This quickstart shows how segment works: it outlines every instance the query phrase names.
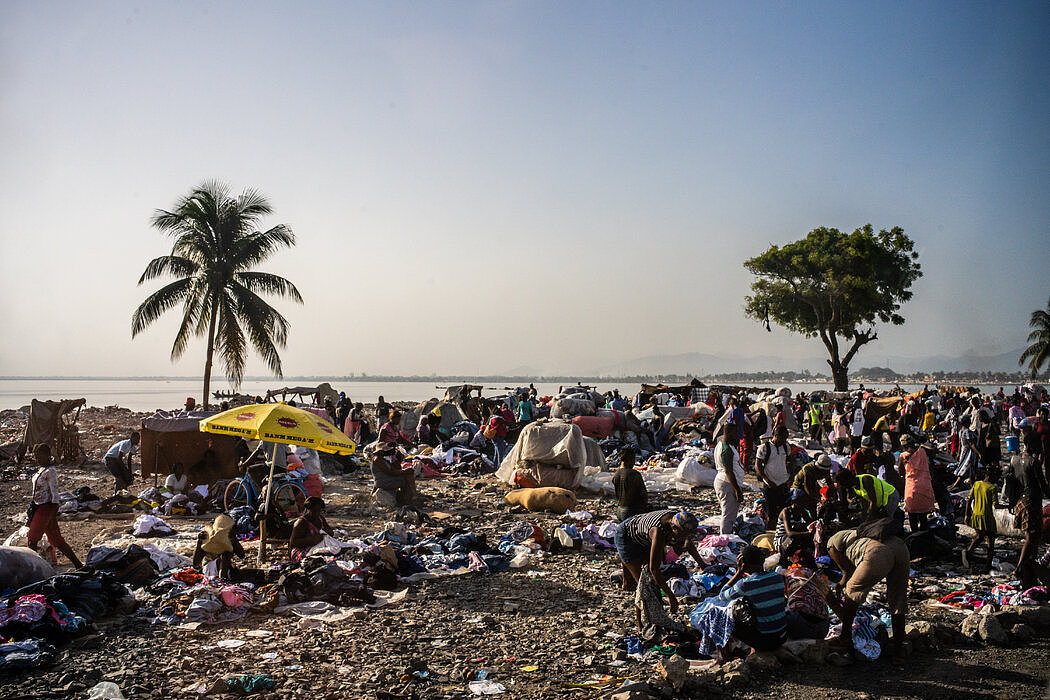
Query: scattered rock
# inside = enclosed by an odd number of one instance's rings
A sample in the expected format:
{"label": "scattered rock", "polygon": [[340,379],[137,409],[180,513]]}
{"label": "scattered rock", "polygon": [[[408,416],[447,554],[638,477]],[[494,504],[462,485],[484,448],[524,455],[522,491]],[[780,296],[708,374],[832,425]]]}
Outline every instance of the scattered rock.
{"label": "scattered rock", "polygon": [[773,672],[779,669],[781,665],[775,653],[771,652],[754,652],[745,659],[745,663],[752,671],[766,673]]}
{"label": "scattered rock", "polygon": [[993,615],[981,615],[978,630],[981,639],[987,643],[999,646],[1005,645],[1009,643],[1009,638],[1005,630],[997,617]]}
{"label": "scattered rock", "polygon": [[962,634],[967,637],[974,640],[980,640],[980,635],[979,627],[983,616],[972,614],[964,618],[961,628]]}
{"label": "scattered rock", "polygon": [[1012,626],[1010,630],[1010,636],[1016,641],[1023,644],[1027,644],[1033,640],[1035,636],[1035,630],[1030,625],[1023,623],[1019,623]]}
{"label": "scattered rock", "polygon": [[657,663],[656,670],[673,687],[677,690],[683,687],[687,678],[689,669],[689,662],[680,656],[676,655],[662,660]]}

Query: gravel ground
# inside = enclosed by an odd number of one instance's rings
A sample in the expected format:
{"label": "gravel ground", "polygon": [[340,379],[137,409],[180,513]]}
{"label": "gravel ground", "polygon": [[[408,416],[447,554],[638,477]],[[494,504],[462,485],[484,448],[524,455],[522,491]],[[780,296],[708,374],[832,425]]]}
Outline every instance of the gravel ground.
{"label": "gravel ground", "polygon": [[[651,664],[632,661],[616,668],[607,633],[629,634],[634,626],[631,600],[608,583],[608,574],[619,567],[614,551],[549,555],[532,566],[500,574],[451,576],[412,585],[404,601],[337,624],[310,630],[291,617],[254,615],[237,622],[189,631],[150,624],[146,616],[119,616],[100,623],[96,634],[79,640],[56,666],[0,679],[0,698],[79,697],[98,680],[112,680],[131,698],[193,697],[193,688],[233,675],[264,673],[278,681],[271,698],[470,697],[466,681],[482,670],[507,688],[506,698],[600,698],[601,690],[562,688],[606,675],[649,680],[668,697],[706,696],[812,698],[914,697],[941,698],[1046,698],[1050,663],[1050,638],[1040,636],[1024,647],[990,647],[959,637],[934,649],[919,644],[902,671],[882,661],[839,668],[819,663],[781,666],[769,671],[752,671],[749,682],[726,682],[711,672],[697,674],[678,692],[667,686]],[[460,478],[420,482],[428,511],[452,514],[439,524],[470,528],[494,541],[516,520],[527,519],[548,530],[560,522],[556,516],[513,510],[501,502],[504,489],[491,477],[479,479]],[[361,474],[330,478],[326,484],[329,522],[353,535],[375,533],[388,518],[368,506],[369,480]],[[96,462],[108,444],[138,423],[140,417],[122,410],[94,410],[85,423],[89,457]],[[131,520],[93,519],[63,522],[63,534],[81,554],[104,532],[129,528]],[[5,533],[17,528],[28,498],[28,481],[0,481],[0,522]],[[60,468],[60,485],[65,491],[85,485],[108,494],[112,479],[100,464]],[[924,606],[920,589],[945,574],[936,572],[913,587],[909,622],[921,619],[959,625],[962,615]],[[702,516],[718,513],[712,490],[692,494],[660,494],[653,501],[689,507]],[[612,514],[614,502],[586,497],[578,506],[601,517]],[[167,519],[179,531],[196,531],[212,517]],[[0,438],[16,432],[10,411],[0,415]],[[202,648],[231,637],[249,642],[237,649]],[[426,668],[429,681],[406,680],[410,672]],[[273,632],[266,639],[245,636],[252,629]],[[276,652],[272,660],[261,655]]]}

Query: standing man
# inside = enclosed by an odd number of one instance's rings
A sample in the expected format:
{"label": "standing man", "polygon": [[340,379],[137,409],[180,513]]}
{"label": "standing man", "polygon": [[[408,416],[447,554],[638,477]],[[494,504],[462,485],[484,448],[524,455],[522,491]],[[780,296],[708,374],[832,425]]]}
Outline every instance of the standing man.
{"label": "standing man", "polygon": [[816,442],[818,446],[822,446],[822,414],[821,407],[815,402],[811,401],[808,408],[809,428],[809,436],[811,441]]}
{"label": "standing man", "polygon": [[764,441],[758,448],[756,458],[756,469],[758,478],[762,482],[768,523],[775,523],[787,501],[789,481],[787,461],[790,449],[787,444],[787,428],[782,426],[777,428],[771,440]]}
{"label": "standing man", "polygon": [[861,442],[865,425],[865,420],[862,400],[858,399],[855,404],[852,412],[851,435],[851,451],[855,451],[861,447]]}
{"label": "standing man", "polygon": [[387,402],[383,396],[378,396],[375,412],[376,420],[376,428],[377,434],[384,423],[387,419],[392,406]]}
{"label": "standing man", "polygon": [[636,458],[636,454],[633,448],[625,447],[620,450],[621,466],[614,475],[613,484],[618,504],[616,511],[617,521],[622,522],[633,516],[648,512],[648,494],[641,474],[634,469]]}
{"label": "standing man", "polygon": [[62,536],[57,519],[60,500],[57,482],[57,472],[52,465],[52,454],[50,446],[44,442],[35,446],[34,455],[39,465],[39,469],[32,478],[32,503],[30,509],[31,513],[28,524],[29,530],[27,537],[29,548],[36,551],[41,537],[46,535],[51,546],[60,550],[78,570],[83,564]]}
{"label": "standing man", "polygon": [[115,485],[114,494],[129,487],[134,482],[134,473],[132,467],[132,458],[137,452],[140,439],[140,434],[136,431],[131,433],[129,438],[118,442],[111,446],[104,458],[105,464],[115,479]]}
{"label": "standing man", "polygon": [[720,506],[721,516],[720,534],[726,535],[734,533],[734,527],[740,505],[743,500],[742,484],[744,480],[744,471],[736,445],[740,443],[737,437],[737,426],[733,423],[727,423],[714,451],[715,463],[718,471],[713,484]]}
{"label": "standing man", "polygon": [[353,407],[352,401],[347,396],[345,392],[339,392],[339,400],[336,405],[336,412],[335,417],[337,429],[345,432],[345,423]]}

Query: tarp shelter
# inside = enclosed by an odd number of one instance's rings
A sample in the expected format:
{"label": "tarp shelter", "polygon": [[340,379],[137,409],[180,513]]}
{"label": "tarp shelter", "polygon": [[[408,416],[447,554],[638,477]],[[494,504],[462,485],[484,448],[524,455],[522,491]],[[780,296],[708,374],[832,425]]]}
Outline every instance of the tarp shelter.
{"label": "tarp shelter", "polygon": [[[484,387],[480,385],[463,384],[447,387],[443,402],[455,404],[466,418],[476,423],[480,423],[483,417],[481,407],[492,403],[482,398],[481,393]],[[471,395],[476,392],[476,396]]]}
{"label": "tarp shelter", "polygon": [[53,457],[57,463],[81,464],[86,457],[80,445],[79,432],[76,423],[80,411],[86,404],[86,398],[53,401],[49,400],[43,401],[35,399],[31,401],[29,414],[23,438],[15,457],[19,461],[38,444],[45,443],[51,447]]}
{"label": "tarp shelter", "polygon": [[698,402],[705,402],[709,395],[709,387],[694,377],[689,383],[681,386],[670,386],[663,384],[657,384],[653,385],[645,384],[641,384],[642,404],[647,403],[653,395],[661,393],[671,393],[684,396],[687,400],[693,403]]}
{"label": "tarp shelter", "polygon": [[448,401],[440,401],[434,397],[418,404],[413,408],[402,411],[401,429],[411,438],[415,439],[419,418],[423,415],[428,414],[436,408],[440,408],[441,418],[437,428],[448,435],[455,424],[468,419],[458,406]]}
{"label": "tarp shelter", "polygon": [[313,404],[316,395],[320,394],[320,405],[323,406],[326,400],[331,400],[333,404],[339,402],[339,396],[329,383],[325,382],[315,386],[307,386],[285,387],[268,390],[264,399],[266,403],[286,400],[288,396],[298,397],[300,402]]}
{"label": "tarp shelter", "polygon": [[883,416],[889,414],[900,407],[905,403],[905,399],[899,396],[891,397],[871,397],[866,400],[864,408],[865,424],[868,431],[872,427],[877,420]]}
{"label": "tarp shelter", "polygon": [[800,428],[794,414],[790,400],[783,397],[778,397],[774,396],[754,403],[749,406],[749,411],[754,412],[760,409],[765,411],[769,422],[769,430],[771,431],[773,418],[787,400],[789,406],[784,412],[784,425],[790,433],[798,432]]}
{"label": "tarp shelter", "polygon": [[[141,467],[143,478],[156,473],[163,477],[170,473],[171,467],[178,461],[184,465],[189,484],[212,483],[220,479],[238,477],[236,449],[239,438],[235,436],[204,433],[199,430],[200,421],[218,413],[211,411],[201,411],[172,413],[161,411],[141,421],[140,442]],[[215,458],[209,464],[204,462],[208,448],[214,451]]]}
{"label": "tarp shelter", "polygon": [[584,436],[577,425],[567,421],[557,420],[540,420],[529,424],[522,431],[514,446],[504,459],[495,476],[510,484],[515,484],[515,472],[522,472],[541,486],[555,486],[572,489],[580,485],[586,466],[597,466],[604,471],[606,467],[604,456],[597,442]]}

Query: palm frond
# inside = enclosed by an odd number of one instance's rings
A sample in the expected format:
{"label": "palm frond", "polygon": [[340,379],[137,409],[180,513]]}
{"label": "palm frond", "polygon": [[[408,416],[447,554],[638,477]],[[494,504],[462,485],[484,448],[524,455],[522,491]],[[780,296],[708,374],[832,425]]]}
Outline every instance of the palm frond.
{"label": "palm frond", "polygon": [[226,375],[230,382],[235,388],[239,387],[243,379],[245,365],[247,359],[245,337],[240,325],[237,310],[237,303],[227,291],[221,294],[217,301],[219,308],[215,340],[216,344],[215,349],[223,361]]}
{"label": "palm frond", "polygon": [[248,337],[256,351],[266,361],[267,365],[276,376],[282,376],[283,372],[278,350],[286,345],[289,326],[288,322],[280,313],[252,291],[240,285],[235,284],[230,288],[238,303],[239,316],[243,320]]}
{"label": "palm frond", "polygon": [[210,319],[210,306],[206,282],[198,277],[187,294],[183,307],[183,316],[171,352],[171,357],[174,361],[183,355],[192,336],[201,337],[207,333],[207,326]]}
{"label": "palm frond", "polygon": [[260,272],[239,272],[234,274],[234,279],[250,291],[256,293],[269,294],[282,297],[289,298],[296,303],[303,304],[303,299],[296,287],[287,279],[270,273]]}
{"label": "palm frond", "polygon": [[236,242],[233,255],[237,269],[249,269],[269,258],[274,252],[283,247],[291,247],[295,245],[296,239],[290,227],[281,224],[264,231],[257,231],[246,234]]}
{"label": "palm frond", "polygon": [[184,299],[193,282],[193,278],[184,278],[170,283],[152,294],[134,311],[132,319],[132,338],[136,336],[154,322],[166,311],[176,305]]}
{"label": "palm frond", "polygon": [[192,277],[200,270],[199,265],[191,260],[179,256],[169,255],[156,258],[150,261],[138,281],[139,286],[149,280],[168,274],[178,277]]}

